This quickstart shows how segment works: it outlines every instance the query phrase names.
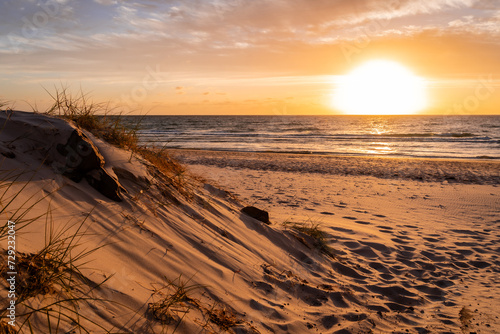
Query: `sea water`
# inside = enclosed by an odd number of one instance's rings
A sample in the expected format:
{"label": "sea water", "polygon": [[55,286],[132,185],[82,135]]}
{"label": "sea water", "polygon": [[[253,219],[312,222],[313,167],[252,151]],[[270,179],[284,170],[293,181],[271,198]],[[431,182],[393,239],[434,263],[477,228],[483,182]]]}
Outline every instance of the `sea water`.
{"label": "sea water", "polygon": [[[211,150],[313,154],[330,154],[380,156],[443,158],[500,158],[500,116],[333,116],[147,116],[141,117],[138,134],[141,144],[160,147]],[[126,121],[132,123],[138,122],[139,117],[127,116]]]}

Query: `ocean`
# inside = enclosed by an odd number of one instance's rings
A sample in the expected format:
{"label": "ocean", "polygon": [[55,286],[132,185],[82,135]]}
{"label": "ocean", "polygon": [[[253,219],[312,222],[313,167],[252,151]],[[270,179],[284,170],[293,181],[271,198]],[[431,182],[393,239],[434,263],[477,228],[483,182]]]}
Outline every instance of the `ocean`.
{"label": "ocean", "polygon": [[[140,143],[151,146],[175,148],[230,151],[349,155],[440,158],[483,158],[496,159],[500,158],[500,116],[299,116],[145,116],[141,118],[138,133]],[[139,118],[134,116],[126,116],[126,122],[135,123]]]}

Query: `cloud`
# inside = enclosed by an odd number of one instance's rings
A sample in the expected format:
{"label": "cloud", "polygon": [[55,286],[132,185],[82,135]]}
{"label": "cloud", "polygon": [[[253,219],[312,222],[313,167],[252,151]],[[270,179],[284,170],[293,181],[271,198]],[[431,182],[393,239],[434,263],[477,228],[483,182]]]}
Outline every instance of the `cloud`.
{"label": "cloud", "polygon": [[186,88],[182,86],[178,86],[174,88],[176,89],[175,90],[176,94],[181,95],[186,94],[185,90]]}
{"label": "cloud", "polygon": [[[83,73],[97,77],[124,77],[128,80],[141,80],[146,72],[145,68],[159,66],[172,77],[173,81],[180,76],[191,77],[246,75],[257,76],[338,74],[349,65],[341,51],[341,43],[351,43],[360,50],[359,56],[377,55],[373,50],[379,50],[379,56],[390,53],[380,51],[378,45],[382,45],[396,55],[407,53],[394,47],[407,43],[416,52],[409,41],[413,40],[428,52],[440,54],[449,46],[438,42],[451,43],[450,48],[459,52],[455,45],[459,45],[470,54],[489,55],[498,49],[499,12],[491,1],[463,0],[319,0],[255,1],[233,0],[138,1],[104,0],[59,2],[62,15],[51,18],[42,28],[37,30],[36,38],[28,38],[22,35],[25,18],[31,20],[34,14],[42,9],[33,2],[21,0],[4,2],[0,5],[5,17],[0,23],[1,68],[11,71],[21,67],[26,71],[39,71],[63,73]],[[471,59],[467,54],[454,54],[458,59]],[[426,39],[435,50],[418,42]],[[367,45],[360,48],[355,41],[363,41]],[[84,66],[75,66],[79,58]]]}
{"label": "cloud", "polygon": [[109,6],[117,4],[117,0],[93,0],[97,3],[104,6]]}

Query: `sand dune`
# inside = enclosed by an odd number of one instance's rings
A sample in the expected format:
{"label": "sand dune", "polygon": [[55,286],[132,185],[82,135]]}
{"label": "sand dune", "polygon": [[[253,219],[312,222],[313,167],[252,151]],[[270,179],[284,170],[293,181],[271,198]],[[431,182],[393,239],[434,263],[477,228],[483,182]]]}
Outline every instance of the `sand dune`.
{"label": "sand dune", "polygon": [[[120,183],[120,202],[102,194],[85,179],[77,182],[61,174],[46,158],[58,159],[53,147],[65,143],[74,128],[63,121],[45,116],[17,112],[9,117],[1,113],[0,152],[2,219],[17,220],[16,244],[19,258],[29,259],[47,244],[48,226],[68,236],[77,235],[73,255],[83,250],[96,250],[73,264],[78,268],[62,268],[57,272],[73,272],[73,289],[66,290],[58,282],[17,304],[18,326],[25,320],[22,313],[59,301],[49,313],[53,330],[57,322],[57,310],[73,316],[61,319],[60,332],[80,331],[74,317],[90,332],[175,333],[452,333],[466,332],[495,333],[500,328],[499,311],[499,193],[494,164],[474,165],[475,177],[450,169],[456,178],[473,184],[416,181],[413,176],[407,179],[356,175],[344,176],[333,173],[310,173],[296,169],[291,161],[273,158],[273,164],[288,165],[291,171],[262,168],[233,168],[228,160],[220,160],[217,166],[201,164],[194,152],[182,153],[191,158],[190,173],[201,175],[206,181],[185,174],[166,175],[136,154],[112,147],[87,133],[88,137],[103,156],[105,171]],[[318,222],[326,234],[328,252],[321,251],[315,238],[288,226],[285,222]],[[247,204],[270,211],[272,225],[267,225],[240,212]],[[37,312],[30,321],[36,333],[48,333],[47,312]],[[186,292],[171,307],[166,306],[183,281]],[[33,292],[34,285],[23,285],[24,275],[19,267],[18,291]],[[90,298],[64,304],[69,296]],[[268,158],[262,156],[256,159],[260,165]],[[1,310],[5,310],[8,300],[2,300]],[[0,248],[8,248],[4,236]],[[7,262],[2,250],[1,266]],[[25,322],[21,332],[30,332]]]}

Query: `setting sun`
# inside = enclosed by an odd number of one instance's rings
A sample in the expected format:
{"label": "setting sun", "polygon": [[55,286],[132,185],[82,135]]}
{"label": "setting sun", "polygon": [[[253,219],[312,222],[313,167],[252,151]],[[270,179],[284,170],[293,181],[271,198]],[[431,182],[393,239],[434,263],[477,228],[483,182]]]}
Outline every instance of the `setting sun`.
{"label": "setting sun", "polygon": [[413,114],[427,107],[426,87],[424,80],[416,76],[409,70],[396,62],[384,60],[373,60],[362,65],[343,77],[337,82],[337,87],[333,99],[333,103],[334,107],[347,114],[360,115],[390,115]]}

